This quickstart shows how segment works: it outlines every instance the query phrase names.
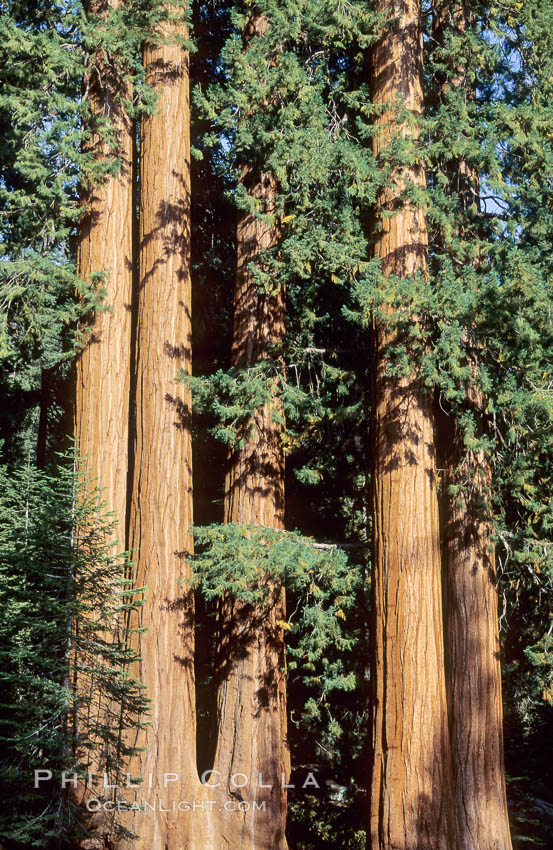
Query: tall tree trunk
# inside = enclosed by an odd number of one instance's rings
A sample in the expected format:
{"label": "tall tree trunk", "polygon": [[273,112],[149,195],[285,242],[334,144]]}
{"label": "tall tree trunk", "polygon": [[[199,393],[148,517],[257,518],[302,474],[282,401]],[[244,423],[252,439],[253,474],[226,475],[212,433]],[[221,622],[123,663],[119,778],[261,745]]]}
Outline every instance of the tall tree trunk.
{"label": "tall tree trunk", "polygon": [[[223,603],[218,657],[223,660],[219,668],[218,711],[218,741],[214,766],[220,773],[224,792],[230,801],[250,800],[250,810],[223,812],[220,816],[219,846],[244,850],[285,850],[286,792],[282,786],[289,773],[286,722],[285,656],[283,630],[279,622],[285,619],[284,589],[274,587],[268,608],[259,608],[229,599]],[[260,253],[276,244],[278,231],[273,219],[276,188],[273,178],[267,174],[255,175],[245,171],[243,178],[267,218],[248,213],[241,216],[237,234],[237,271],[234,304],[233,365],[246,368],[266,359],[280,360],[285,329],[285,297],[282,289],[270,294],[259,292],[248,265],[259,260]],[[225,521],[280,529],[284,528],[284,456],[282,440],[283,426],[276,419],[282,412],[276,395],[274,402],[263,406],[255,415],[252,430],[244,433],[244,446],[232,453],[226,481]],[[232,780],[235,774],[244,774],[248,779],[247,792],[236,787]],[[266,808],[253,809],[254,802]]]}
{"label": "tall tree trunk", "polygon": [[[492,474],[489,455],[484,451],[468,451],[455,423],[451,417],[443,426],[441,437],[445,452],[444,486],[445,514],[444,532],[446,675],[454,769],[455,791],[462,850],[510,850],[511,842],[507,810],[503,753],[501,674],[500,668],[495,557],[491,523],[485,504],[492,488]],[[483,395],[473,386],[467,390],[467,403],[479,421],[483,413]],[[456,487],[456,495],[452,495],[451,486]]]}
{"label": "tall tree trunk", "polygon": [[[99,51],[90,62],[85,83],[89,106],[88,128],[91,134],[84,147],[98,161],[116,156],[121,160],[119,172],[82,189],[86,209],[80,224],[78,264],[80,278],[93,282],[93,275],[105,273],[99,287],[107,292],[103,304],[110,309],[93,312],[83,328],[84,345],[77,359],[75,415],[74,429],[79,468],[88,486],[102,488],[102,499],[116,522],[109,550],[113,556],[125,550],[127,495],[126,491],[128,443],[132,277],[132,125],[122,100],[131,98],[129,85],[123,81],[115,64],[107,62],[103,52]],[[74,717],[76,739],[86,737],[93,747],[79,751],[79,762],[90,773],[101,776],[108,768],[111,754],[102,735],[94,732],[97,723],[114,726],[118,720],[117,706],[108,705],[93,673],[86,673],[89,664],[94,669],[94,658],[78,657],[81,667],[76,678],[77,695],[90,697],[90,702],[79,701]],[[87,827],[99,836],[111,829],[108,817],[85,818]],[[100,0],[89,0],[88,12],[93,15],[104,14],[117,7],[119,0],[112,0],[108,7]],[[115,137],[115,144],[109,143],[99,131],[99,125],[108,119]],[[82,847],[103,847],[103,837],[83,842]],[[89,792],[81,786],[76,797],[84,802]],[[86,528],[75,533],[86,535]],[[74,626],[78,634],[79,622]]]}
{"label": "tall tree trunk", "polygon": [[133,850],[191,850],[211,845],[206,836],[208,813],[199,808],[190,813],[179,809],[179,803],[202,805],[204,790],[197,777],[195,743],[194,622],[193,594],[187,583],[190,578],[192,503],[191,403],[189,390],[176,380],[179,369],[191,373],[190,202],[189,55],[177,38],[187,35],[185,25],[167,21],[159,24],[155,43],[147,44],[143,53],[148,82],[159,96],[154,113],[143,117],[141,147],[139,285],[136,350],[136,449],[130,523],[130,543],[135,563],[137,587],[146,587],[138,625],[147,630],[139,636],[140,678],[152,703],[149,727],[139,734],[135,745],[145,748],[132,765],[133,777],[142,777],[142,787],[135,792],[136,801],[148,807],[125,824],[140,836],[132,845]]}
{"label": "tall tree trunk", "polygon": [[[432,406],[414,374],[401,378],[387,376],[386,350],[389,344],[402,341],[387,323],[380,323],[374,330],[375,377],[374,424],[374,517],[373,614],[375,623],[373,658],[373,753],[370,812],[370,847],[376,850],[458,850],[458,841],[446,704],[438,508]],[[411,122],[399,123],[394,105],[399,97],[415,118],[422,112],[422,41],[419,0],[387,0],[381,10],[395,19],[373,51],[371,74],[373,102],[389,106],[378,116],[373,151],[378,158],[396,135],[410,136],[415,132]],[[427,260],[425,211],[403,197],[407,182],[424,187],[425,175],[421,165],[397,167],[379,197],[379,227],[374,248],[386,276],[404,277],[426,273]]]}
{"label": "tall tree trunk", "polygon": [[[90,112],[88,122],[91,135],[85,148],[99,160],[117,156],[121,163],[119,172],[83,191],[86,210],[80,224],[78,267],[80,278],[87,280],[100,273],[105,275],[98,286],[107,292],[103,304],[110,309],[93,312],[84,328],[84,346],[77,360],[75,420],[75,438],[83,469],[103,491],[103,497],[117,524],[113,545],[113,554],[125,549],[130,368],[131,303],[132,299],[132,124],[122,101],[131,97],[130,87],[119,76],[115,67],[99,52],[90,63],[86,83]],[[115,149],[98,131],[98,122],[108,119],[117,142]],[[98,14],[106,7],[102,0],[88,0],[89,14]],[[119,5],[118,0],[111,0],[111,10]]]}
{"label": "tall tree trunk", "polygon": [[[486,504],[492,489],[492,472],[490,456],[485,450],[471,451],[465,447],[462,435],[453,415],[447,417],[442,413],[438,418],[443,476],[443,543],[446,662],[446,680],[454,769],[454,781],[461,850],[510,850],[511,843],[506,796],[503,750],[503,721],[495,555],[491,522]],[[460,214],[464,214],[478,202],[479,176],[475,169],[463,159],[448,164],[452,182],[451,191],[458,191]],[[448,29],[463,35],[470,24],[470,7],[464,3],[453,5],[440,3],[435,6],[434,41],[439,45]],[[478,386],[474,367],[466,393],[466,408],[472,412],[482,437],[485,406],[484,397]],[[445,98],[448,89],[463,86],[468,93],[464,67],[459,66],[441,86],[441,97]],[[461,223],[459,237],[464,237]]]}

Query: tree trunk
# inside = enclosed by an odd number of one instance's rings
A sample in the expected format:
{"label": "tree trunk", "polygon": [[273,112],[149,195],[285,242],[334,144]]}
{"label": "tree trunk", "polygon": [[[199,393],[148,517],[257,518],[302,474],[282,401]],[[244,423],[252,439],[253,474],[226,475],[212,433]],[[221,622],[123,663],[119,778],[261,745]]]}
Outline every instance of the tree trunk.
{"label": "tree trunk", "polygon": [[[507,810],[503,753],[502,708],[495,559],[492,529],[485,502],[491,491],[492,477],[489,456],[483,451],[472,452],[466,449],[454,421],[450,419],[442,431],[442,440],[446,451],[444,477],[445,522],[444,529],[446,671],[456,799],[462,850],[510,850],[511,842]],[[468,402],[479,419],[483,411],[483,397],[472,387],[468,392]],[[453,486],[460,488],[454,496],[449,489]]]}
{"label": "tree trunk", "polygon": [[[503,750],[503,727],[495,556],[491,522],[486,504],[492,489],[492,469],[489,455],[484,451],[468,451],[453,416],[448,417],[442,414],[438,418],[443,473],[443,543],[446,662],[446,682],[454,771],[454,781],[461,850],[510,850],[511,843],[506,796]],[[464,160],[455,160],[448,169],[452,176],[451,192],[458,191],[460,214],[469,210],[478,200],[479,178],[475,169]],[[437,4],[435,10],[434,39],[440,45],[448,28],[454,28],[456,34],[464,34],[468,28],[470,11],[466,3],[452,4]],[[466,406],[474,414],[482,435],[485,401],[473,375],[467,389]],[[445,98],[447,87],[467,89],[464,67],[455,68],[450,81],[443,80],[440,97]]]}
{"label": "tree trunk", "polygon": [[[132,281],[132,123],[121,100],[131,98],[130,87],[120,79],[114,66],[109,65],[101,52],[90,62],[87,84],[90,115],[88,120],[91,136],[85,147],[98,160],[118,156],[121,163],[119,172],[83,191],[86,210],[80,224],[78,267],[80,277],[87,281],[100,272],[105,275],[97,287],[107,292],[102,304],[110,309],[93,312],[84,329],[84,346],[77,360],[75,420],[75,438],[83,469],[102,490],[107,509],[113,512],[117,525],[113,546],[113,555],[124,550],[126,525],[130,360]],[[96,131],[98,121],[109,119],[116,138],[116,149]],[[99,0],[89,0],[89,12],[97,15],[105,4]],[[119,6],[118,0],[111,0],[111,9]]]}
{"label": "tree trunk", "polygon": [[[219,666],[218,713],[218,740],[215,761],[226,798],[235,804],[244,799],[251,803],[249,811],[223,811],[220,816],[219,846],[247,850],[285,850],[286,792],[282,786],[289,773],[286,722],[285,656],[283,630],[279,623],[285,619],[284,590],[275,586],[268,610],[228,599],[222,605],[218,656],[224,662]],[[273,403],[264,405],[255,415],[252,430],[243,434],[244,446],[232,453],[226,481],[225,521],[280,529],[284,528],[284,456],[282,440],[283,426],[274,417],[282,412],[276,395]],[[285,297],[282,289],[270,294],[259,292],[248,265],[259,260],[259,253],[276,245],[278,230],[273,221],[248,213],[241,216],[237,236],[237,272],[234,304],[233,365],[246,368],[264,360],[280,360],[285,330]],[[251,195],[259,200],[265,216],[274,216],[275,182],[267,173],[257,177],[245,172],[244,177]],[[249,780],[246,789],[238,789],[231,780],[237,774],[244,774]],[[254,801],[266,809],[253,810]]]}
{"label": "tree trunk", "polygon": [[[191,407],[189,390],[177,381],[178,370],[191,373],[190,200],[189,55],[175,37],[187,35],[185,25],[165,22],[158,25],[159,43],[145,45],[144,56],[148,82],[158,95],[155,113],[142,118],[141,154],[139,284],[136,351],[136,449],[130,523],[130,542],[135,562],[137,587],[146,587],[138,625],[147,630],[139,636],[140,678],[152,703],[149,726],[137,737],[136,745],[145,748],[132,764],[133,777],[142,777],[142,787],[135,792],[136,802],[147,807],[124,824],[140,836],[132,845],[133,850],[194,850],[211,847],[208,832],[209,813],[203,807],[205,790],[197,778],[195,743],[194,620],[193,594],[187,583],[190,578],[192,499]],[[198,806],[193,812],[178,808],[184,802]]]}
{"label": "tree trunk", "polygon": [[[374,520],[373,613],[375,626],[373,656],[373,754],[370,813],[370,848],[378,850],[457,850],[458,843],[447,715],[444,662],[440,548],[432,406],[414,374],[401,378],[387,376],[386,349],[392,343],[402,342],[389,324],[382,322],[374,329],[375,381],[374,418]],[[415,118],[422,112],[422,41],[419,0],[388,0],[381,9],[395,19],[373,51],[371,71],[373,102],[389,105],[378,117],[373,151],[378,158],[397,134],[408,137],[416,132],[409,121],[400,123],[392,105],[399,96]],[[396,167],[378,200],[379,226],[374,251],[381,260],[384,275],[403,277],[426,273],[427,255],[425,211],[403,197],[407,182],[424,187],[425,177],[421,165]]]}
{"label": "tree trunk", "polygon": [[[82,189],[86,210],[80,223],[78,267],[80,277],[94,284],[93,275],[105,273],[98,287],[106,292],[103,304],[110,309],[93,312],[82,329],[84,344],[76,362],[76,392],[74,429],[79,470],[89,488],[96,486],[102,489],[102,499],[116,522],[109,553],[114,556],[125,550],[129,405],[132,278],[132,124],[122,101],[130,98],[130,88],[121,78],[115,65],[107,62],[101,50],[90,62],[85,83],[90,112],[87,122],[91,134],[84,147],[99,161],[117,156],[121,164],[119,172]],[[81,666],[76,678],[77,695],[91,695],[91,703],[78,702],[74,718],[76,739],[86,737],[93,748],[79,751],[79,762],[90,774],[101,775],[107,770],[110,758],[104,739],[93,732],[97,723],[117,723],[117,708],[108,704],[93,674],[85,672],[90,660],[81,656],[77,659]],[[110,830],[109,818],[88,817],[84,818],[88,829],[99,835]],[[116,143],[111,145],[99,132],[98,124],[109,119]],[[89,0],[88,13],[98,15],[106,11],[105,4],[97,0]],[[79,846],[85,847],[104,847],[103,838],[90,839]],[[82,785],[75,797],[83,803],[89,795]],[[117,0],[111,0],[110,10],[118,5]]]}

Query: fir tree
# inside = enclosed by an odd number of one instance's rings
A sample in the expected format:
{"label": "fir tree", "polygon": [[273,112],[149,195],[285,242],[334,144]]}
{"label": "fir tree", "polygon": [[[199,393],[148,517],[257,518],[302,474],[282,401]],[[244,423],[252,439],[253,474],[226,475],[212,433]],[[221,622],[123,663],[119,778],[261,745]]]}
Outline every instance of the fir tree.
{"label": "fir tree", "polygon": [[[1,670],[3,696],[0,724],[3,752],[1,766],[2,793],[8,805],[0,826],[3,843],[10,848],[75,846],[75,842],[87,840],[89,823],[75,800],[76,789],[88,772],[88,754],[96,759],[100,740],[106,769],[113,775],[122,769],[131,751],[125,741],[128,730],[136,727],[136,716],[147,708],[142,689],[126,672],[133,660],[127,631],[112,635],[113,624],[134,604],[126,573],[127,561],[123,554],[113,555],[114,518],[106,514],[100,491],[74,473],[70,457],[46,474],[28,466],[0,469],[2,483],[0,569],[2,573]],[[96,777],[90,796],[96,809],[106,793]],[[111,821],[110,834],[125,834],[121,826]],[[62,770],[69,778],[69,791],[62,786]],[[74,534],[75,524],[82,530],[78,540]],[[76,713],[82,722],[74,723]],[[72,734],[78,728],[78,739]]]}
{"label": "fir tree", "polygon": [[57,430],[70,430],[63,417],[63,397],[72,354],[75,322],[81,312],[73,296],[78,283],[71,239],[80,210],[76,182],[81,162],[79,93],[84,65],[78,24],[80,4],[74,3],[31,7],[21,2],[9,2],[1,4],[2,77],[0,91],[0,110],[3,129],[0,156],[2,179],[0,190],[0,285],[2,309],[0,336],[0,420],[3,458],[16,462],[26,455],[26,442],[31,432],[36,442],[39,404],[42,418],[41,447],[34,447],[42,458],[49,456]]}

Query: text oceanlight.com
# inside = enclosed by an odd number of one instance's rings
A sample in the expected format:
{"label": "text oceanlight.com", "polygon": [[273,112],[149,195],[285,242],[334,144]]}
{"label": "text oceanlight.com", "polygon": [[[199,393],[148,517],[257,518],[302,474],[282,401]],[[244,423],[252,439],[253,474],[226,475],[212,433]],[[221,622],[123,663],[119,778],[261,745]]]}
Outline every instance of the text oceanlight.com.
{"label": "text oceanlight.com", "polygon": [[215,800],[184,800],[178,801],[146,800],[129,802],[124,800],[101,800],[97,798],[90,798],[85,804],[88,811],[93,813],[102,810],[108,812],[134,812],[138,813],[159,812],[172,812],[191,813],[200,812],[207,813],[215,811],[237,812],[258,811],[266,811],[266,801],[227,800],[221,803]]}

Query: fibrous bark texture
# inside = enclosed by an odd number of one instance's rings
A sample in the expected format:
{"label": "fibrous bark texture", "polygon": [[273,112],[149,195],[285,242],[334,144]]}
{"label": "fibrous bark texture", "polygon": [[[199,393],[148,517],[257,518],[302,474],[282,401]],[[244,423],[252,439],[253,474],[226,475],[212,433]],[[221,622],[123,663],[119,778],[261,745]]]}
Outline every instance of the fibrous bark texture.
{"label": "fibrous bark texture", "polygon": [[[125,549],[129,404],[132,279],[132,123],[125,110],[123,99],[130,99],[130,87],[122,81],[113,65],[108,65],[100,54],[90,62],[86,84],[89,106],[89,139],[84,147],[99,161],[117,156],[121,163],[119,172],[95,183],[82,194],[86,209],[80,224],[78,264],[81,279],[92,281],[94,275],[105,275],[95,286],[106,293],[103,304],[108,309],[95,311],[83,328],[84,346],[77,360],[75,420],[75,438],[83,469],[103,491],[102,496],[117,523],[113,544],[113,554]],[[99,133],[98,123],[108,120],[116,141],[115,148]],[[96,0],[89,0],[90,14],[97,14],[104,5]],[[114,0],[110,6],[114,8],[119,4]]]}
{"label": "fibrous bark texture", "polygon": [[[401,343],[391,323],[379,322],[374,331],[375,375],[373,473],[374,503],[373,613],[375,629],[373,639],[373,752],[370,811],[370,848],[378,850],[458,850],[452,781],[445,683],[438,510],[432,407],[414,374],[400,378],[387,375],[386,350],[391,343]],[[422,38],[420,24],[420,3],[415,0],[390,0],[381,7],[394,21],[373,51],[371,74],[373,101],[385,106],[378,118],[373,151],[379,159],[395,135],[413,135],[413,122],[399,120],[395,105],[399,98],[416,119],[422,109]],[[375,249],[385,275],[402,277],[426,273],[426,227],[424,210],[403,197],[407,183],[424,187],[425,177],[421,165],[397,167],[378,198],[379,215]]]}
{"label": "fibrous bark texture", "polygon": [[[192,476],[189,390],[176,380],[179,369],[191,373],[190,204],[190,159],[188,54],[176,38],[186,34],[185,27],[172,22],[158,25],[157,42],[146,46],[144,56],[148,82],[158,95],[155,112],[144,117],[142,124],[140,206],[140,263],[136,353],[136,451],[130,522],[130,542],[136,567],[135,585],[146,588],[138,625],[147,630],[140,635],[140,677],[151,703],[150,724],[136,740],[137,746],[146,748],[133,763],[132,774],[142,778],[142,786],[134,793],[139,804],[146,804],[146,811],[129,818],[128,827],[140,836],[132,843],[133,850],[196,850],[213,846],[207,835],[208,812],[201,808],[204,790],[197,777],[195,747],[194,619],[193,596],[188,582],[190,575],[192,504]],[[195,811],[179,810],[179,804],[187,801],[198,806]]]}
{"label": "fibrous bark texture", "polygon": [[[285,850],[286,791],[281,787],[289,772],[286,723],[285,656],[282,622],[285,617],[284,590],[272,586],[270,602],[266,607],[257,607],[229,599],[222,604],[219,642],[218,737],[215,764],[229,800],[240,801],[243,793],[232,784],[232,775],[243,774],[250,779],[247,800],[265,805],[265,809],[220,814],[219,846],[236,850]],[[275,183],[268,174],[257,178],[244,174],[250,192],[257,200],[265,215],[243,214],[238,224],[236,285],[234,305],[233,365],[246,368],[264,360],[279,364],[285,327],[285,302],[283,289],[270,293],[259,292],[249,267],[252,262],[259,263],[261,252],[275,246],[278,234],[274,221]],[[243,447],[232,453],[226,481],[225,521],[280,529],[284,527],[284,458],[279,403],[276,394],[274,401],[258,410],[244,439]],[[275,384],[279,366],[275,365]]]}
{"label": "fibrous bark texture", "polygon": [[[87,488],[99,487],[106,510],[111,512],[116,523],[108,551],[113,556],[125,550],[129,408],[132,279],[132,123],[125,109],[124,100],[130,99],[130,87],[123,80],[114,64],[108,64],[100,51],[90,62],[85,81],[89,112],[86,121],[90,135],[84,148],[98,163],[118,157],[120,164],[119,172],[84,186],[82,196],[86,208],[80,224],[78,262],[79,276],[105,292],[103,304],[107,309],[93,311],[82,328],[83,346],[76,363],[75,437],[79,471]],[[75,684],[77,696],[87,698],[78,701],[74,718],[76,740],[87,738],[90,748],[77,752],[79,762],[86,771],[98,777],[106,771],[113,755],[103,736],[94,730],[105,724],[113,731],[119,722],[118,706],[109,703],[93,672],[96,662],[93,656],[87,658],[84,647],[76,660],[79,668]],[[102,836],[111,828],[109,817],[86,817],[86,826],[99,837],[86,839],[80,847],[104,847]],[[114,0],[109,6],[96,0],[89,0],[88,10],[91,15],[105,14],[119,4]],[[108,121],[114,141],[109,143],[99,127]],[[76,529],[77,544],[84,546],[88,529]],[[75,796],[83,804],[90,794],[83,784]],[[74,625],[77,641],[84,626],[77,621]],[[92,611],[90,617],[101,616],[101,612]],[[99,281],[94,280],[96,275],[103,275]]]}
{"label": "fibrous bark texture", "polygon": [[[454,768],[455,792],[462,850],[510,850],[511,842],[507,811],[503,754],[502,709],[495,558],[491,524],[486,507],[491,488],[491,470],[489,458],[483,450],[472,452],[467,450],[452,420],[442,436],[446,452],[444,476],[445,524],[443,545],[445,570],[444,582],[447,689]],[[478,418],[482,415],[483,397],[472,387],[469,398]]]}

